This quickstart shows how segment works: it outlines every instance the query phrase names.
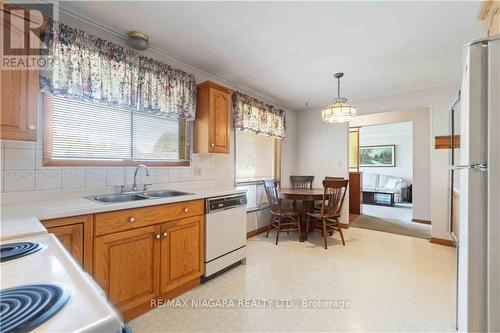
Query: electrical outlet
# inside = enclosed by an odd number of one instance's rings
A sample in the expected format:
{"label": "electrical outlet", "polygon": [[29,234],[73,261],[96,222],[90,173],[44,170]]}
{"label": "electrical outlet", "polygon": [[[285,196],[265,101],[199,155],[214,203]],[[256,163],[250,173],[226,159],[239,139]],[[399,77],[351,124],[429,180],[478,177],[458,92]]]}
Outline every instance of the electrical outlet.
{"label": "electrical outlet", "polygon": [[201,176],[201,168],[199,167],[194,167],[193,170],[193,175],[196,176]]}

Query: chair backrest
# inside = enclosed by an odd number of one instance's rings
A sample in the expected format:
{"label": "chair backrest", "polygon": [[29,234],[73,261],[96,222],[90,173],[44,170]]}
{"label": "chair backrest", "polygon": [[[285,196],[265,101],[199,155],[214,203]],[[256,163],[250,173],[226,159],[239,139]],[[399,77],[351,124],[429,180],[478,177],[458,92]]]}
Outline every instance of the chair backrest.
{"label": "chair backrest", "polygon": [[270,207],[271,212],[274,213],[279,213],[281,209],[280,199],[278,193],[278,186],[279,182],[277,180],[273,179],[265,179],[264,181],[264,185],[267,197]]}
{"label": "chair backrest", "polygon": [[313,182],[314,180],[314,176],[290,176],[290,181],[292,185],[292,188],[299,189],[312,189]]}
{"label": "chair backrest", "polygon": [[349,180],[329,180],[325,179],[323,182],[324,192],[323,197],[323,201],[320,212],[321,216],[326,216],[333,217],[340,216]]}
{"label": "chair backrest", "polygon": [[342,177],[333,177],[327,176],[326,175],[325,180],[344,180],[344,178]]}

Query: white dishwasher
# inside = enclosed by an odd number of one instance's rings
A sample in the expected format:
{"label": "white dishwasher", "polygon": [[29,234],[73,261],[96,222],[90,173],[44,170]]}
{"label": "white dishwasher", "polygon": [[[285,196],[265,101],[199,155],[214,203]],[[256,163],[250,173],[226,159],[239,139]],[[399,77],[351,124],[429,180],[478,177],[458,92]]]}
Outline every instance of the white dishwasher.
{"label": "white dishwasher", "polygon": [[246,255],[246,209],[247,199],[246,194],[236,194],[234,195],[215,197],[206,199],[205,242],[205,275],[203,281],[214,276],[219,272],[245,261]]}

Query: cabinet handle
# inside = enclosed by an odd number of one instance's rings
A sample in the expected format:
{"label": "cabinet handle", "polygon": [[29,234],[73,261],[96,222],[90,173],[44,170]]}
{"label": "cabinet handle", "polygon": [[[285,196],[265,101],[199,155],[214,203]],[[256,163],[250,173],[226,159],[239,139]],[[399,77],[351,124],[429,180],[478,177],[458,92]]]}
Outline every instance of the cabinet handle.
{"label": "cabinet handle", "polygon": [[212,142],[211,147],[214,147],[216,145],[213,143]]}
{"label": "cabinet handle", "polygon": [[162,235],[159,234],[155,235],[156,240],[157,239],[160,239],[162,237],[160,236]]}
{"label": "cabinet handle", "polygon": [[167,237],[168,233],[166,232],[164,232],[163,235],[163,237]]}
{"label": "cabinet handle", "polygon": [[135,218],[134,217],[130,217],[129,220],[129,222],[135,222]]}
{"label": "cabinet handle", "polygon": [[183,211],[187,213],[189,210],[188,208],[184,208]]}

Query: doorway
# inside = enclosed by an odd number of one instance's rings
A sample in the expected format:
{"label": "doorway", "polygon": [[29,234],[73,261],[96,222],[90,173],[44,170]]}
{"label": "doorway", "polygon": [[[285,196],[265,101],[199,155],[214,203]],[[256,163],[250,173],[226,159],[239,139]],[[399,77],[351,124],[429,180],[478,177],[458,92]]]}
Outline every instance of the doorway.
{"label": "doorway", "polygon": [[430,237],[430,226],[413,222],[413,176],[414,172],[413,149],[413,121],[398,122],[360,126],[350,129],[350,137],[349,141],[350,147],[349,165],[351,170],[361,172],[361,215],[353,218],[350,224],[355,227],[370,229],[426,239]]}

